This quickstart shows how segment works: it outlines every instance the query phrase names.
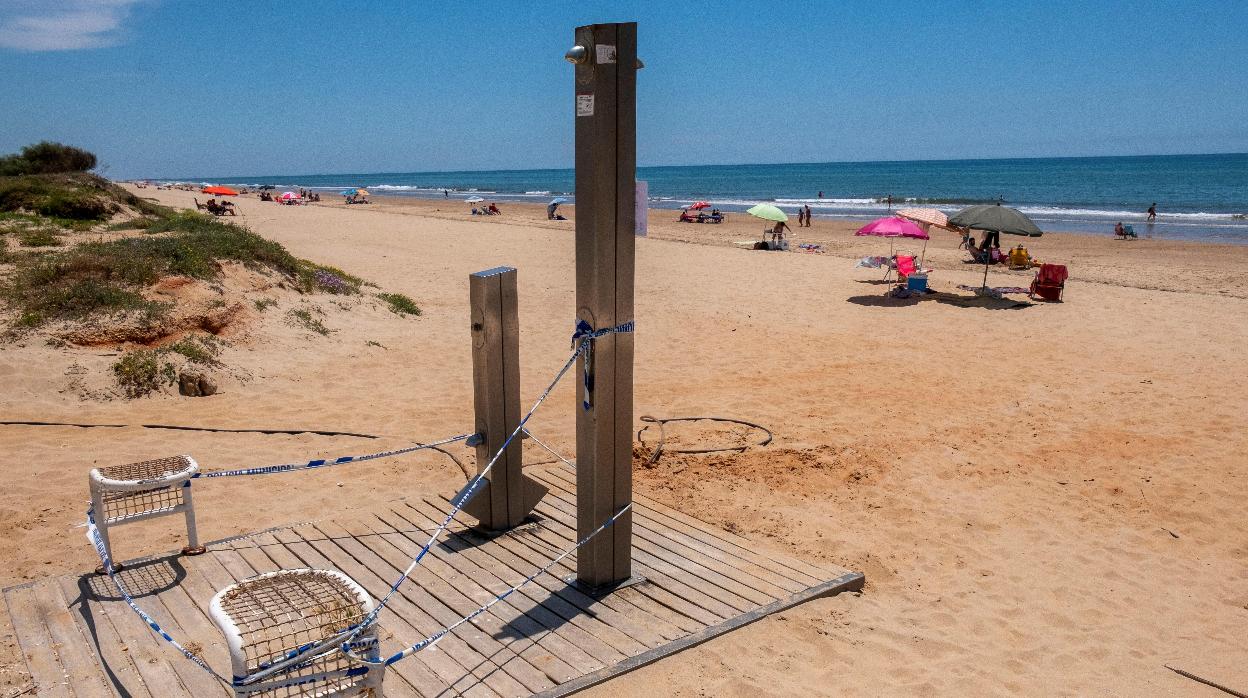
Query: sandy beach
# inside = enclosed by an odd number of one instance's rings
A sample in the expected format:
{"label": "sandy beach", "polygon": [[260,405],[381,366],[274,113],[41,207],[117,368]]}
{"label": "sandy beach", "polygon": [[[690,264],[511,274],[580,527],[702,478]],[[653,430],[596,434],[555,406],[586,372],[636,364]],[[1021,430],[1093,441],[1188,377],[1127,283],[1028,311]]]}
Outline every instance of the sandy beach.
{"label": "sandy beach", "polygon": [[[936,295],[919,300],[886,299],[879,270],[854,268],[858,257],[888,253],[887,240],[853,237],[854,223],[817,220],[794,240],[824,246],[825,254],[752,252],[733,243],[759,237],[763,224],[740,213],[721,225],[680,224],[674,211],[652,210],[649,237],[637,242],[636,416],[726,415],[765,424],[776,442],[738,455],[670,456],[635,472],[639,491],[777,551],[866,573],[865,591],[807,603],[600,686],[587,695],[1219,695],[1164,668],[1166,663],[1248,692],[1248,464],[1248,398],[1235,382],[1248,333],[1248,246],[1052,233],[1025,242],[1035,257],[1070,267],[1064,304],[977,301],[957,284],[979,284],[983,268],[965,263],[957,235],[935,231],[925,253]],[[0,424],[0,452],[9,478],[0,495],[0,586],[93,567],[97,562],[81,527],[89,468],[187,452],[205,467],[266,464],[377,450],[471,430],[472,406],[467,276],[501,264],[519,268],[523,400],[531,400],[566,358],[573,317],[573,221],[548,221],[541,206],[502,204],[503,216],[471,217],[460,200],[378,199],[370,205],[281,206],[239,196],[239,221],[300,256],[332,265],[416,300],[424,315],[401,323],[370,309],[336,314],[325,338],[277,324],[230,338],[248,375],[213,397],[83,401],[71,387],[70,363],[107,362],[117,351],[0,343],[0,420],[127,425],[114,429]],[[465,475],[446,457],[431,453],[255,481],[217,481],[196,489],[200,534],[206,540],[352,511],[422,492],[452,493]],[[535,420],[532,431],[565,453],[573,451],[575,386],[565,382]],[[117,545],[120,558],[181,547],[181,530],[166,519],[130,527]],[[152,423],[209,427],[336,430],[376,435],[379,439],[146,429]],[[4,626],[0,686],[25,686],[23,660],[11,629]],[[744,438],[732,428],[672,427],[675,442],[712,444]],[[992,268],[990,285],[1027,286],[1035,273]],[[171,206],[191,207],[194,193],[134,189]],[[549,454],[528,443],[525,460],[550,460]]]}

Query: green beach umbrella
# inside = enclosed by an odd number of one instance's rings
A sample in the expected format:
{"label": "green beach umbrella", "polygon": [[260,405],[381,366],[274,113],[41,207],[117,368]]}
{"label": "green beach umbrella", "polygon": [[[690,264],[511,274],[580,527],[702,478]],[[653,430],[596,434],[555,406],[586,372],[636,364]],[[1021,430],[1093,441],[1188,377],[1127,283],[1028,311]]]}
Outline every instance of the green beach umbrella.
{"label": "green beach umbrella", "polygon": [[747,213],[761,219],[776,222],[787,222],[788,216],[784,212],[774,205],[761,203],[748,209]]}
{"label": "green beach umbrella", "polygon": [[[1043,233],[1030,219],[1015,209],[998,205],[977,205],[966,208],[949,217],[948,221],[950,225],[977,230],[1031,237],[1040,237]],[[985,259],[985,267],[983,283],[981,290],[986,290],[987,275],[991,257]]]}

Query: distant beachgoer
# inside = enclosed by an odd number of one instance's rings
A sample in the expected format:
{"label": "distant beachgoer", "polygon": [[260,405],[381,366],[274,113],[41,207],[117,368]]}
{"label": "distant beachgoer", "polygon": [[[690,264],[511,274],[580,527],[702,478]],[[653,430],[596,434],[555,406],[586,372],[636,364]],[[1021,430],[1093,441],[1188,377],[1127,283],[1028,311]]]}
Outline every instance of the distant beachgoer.
{"label": "distant beachgoer", "polygon": [[550,203],[547,207],[548,220],[552,220],[555,219],[556,212],[558,205],[557,203]]}
{"label": "distant beachgoer", "polygon": [[488,210],[491,215],[501,215],[501,212],[494,202],[491,202],[489,205]]}
{"label": "distant beachgoer", "polygon": [[805,218],[805,227],[811,227],[811,209],[808,204],[804,206]]}
{"label": "distant beachgoer", "polygon": [[799,227],[803,227],[804,223],[804,209],[799,208],[797,213],[798,219],[798,223]]}
{"label": "distant beachgoer", "polygon": [[819,191],[818,194],[818,198],[822,199],[823,197],[823,191]]}
{"label": "distant beachgoer", "polygon": [[1154,222],[1156,219],[1156,203],[1154,202],[1147,211],[1147,222]]}
{"label": "distant beachgoer", "polygon": [[449,190],[445,189],[444,190],[444,198],[449,198]]}
{"label": "distant beachgoer", "polygon": [[1114,232],[1115,236],[1125,237],[1126,233],[1121,221],[1115,225]]}

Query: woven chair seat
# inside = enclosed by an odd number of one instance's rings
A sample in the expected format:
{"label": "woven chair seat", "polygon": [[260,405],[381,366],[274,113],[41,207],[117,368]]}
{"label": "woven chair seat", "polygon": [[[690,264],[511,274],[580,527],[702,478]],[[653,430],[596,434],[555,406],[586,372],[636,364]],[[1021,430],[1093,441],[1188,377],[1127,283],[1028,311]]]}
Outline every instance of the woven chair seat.
{"label": "woven chair seat", "polygon": [[[309,569],[272,571],[237,583],[219,592],[212,601],[209,613],[225,637],[230,651],[232,668],[235,678],[251,676],[289,657],[303,648],[323,642],[340,634],[362,621],[374,607],[371,597],[351,579],[340,572]],[[379,696],[383,667],[368,667],[337,651],[330,653],[297,670],[274,674],[247,686],[235,686],[236,695],[291,696]],[[353,643],[365,657],[376,658],[378,651],[376,629],[375,625],[362,631]],[[317,680],[301,683],[314,676],[321,676]]]}

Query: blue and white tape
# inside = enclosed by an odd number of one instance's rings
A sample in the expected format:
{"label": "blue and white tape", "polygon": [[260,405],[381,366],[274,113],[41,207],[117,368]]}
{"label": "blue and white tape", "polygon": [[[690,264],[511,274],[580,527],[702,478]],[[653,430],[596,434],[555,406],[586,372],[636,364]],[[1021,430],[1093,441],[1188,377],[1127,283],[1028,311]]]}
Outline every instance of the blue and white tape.
{"label": "blue and white tape", "polygon": [[434,442],[425,444],[417,444],[409,447],[358,456],[344,456],[333,459],[316,459],[301,463],[282,464],[256,467],[198,472],[192,478],[211,478],[275,474],[303,470],[308,470],[343,464],[396,456],[423,450],[435,448],[470,438],[474,434],[463,434]]}
{"label": "blue and white tape", "polygon": [[592,344],[594,340],[610,334],[633,333],[635,329],[635,322],[631,320],[615,326],[596,330],[584,320],[577,321],[574,333],[572,337],[572,345],[578,354],[584,352],[583,373],[583,394],[582,407],[586,412],[592,407],[593,380],[592,371]]}

